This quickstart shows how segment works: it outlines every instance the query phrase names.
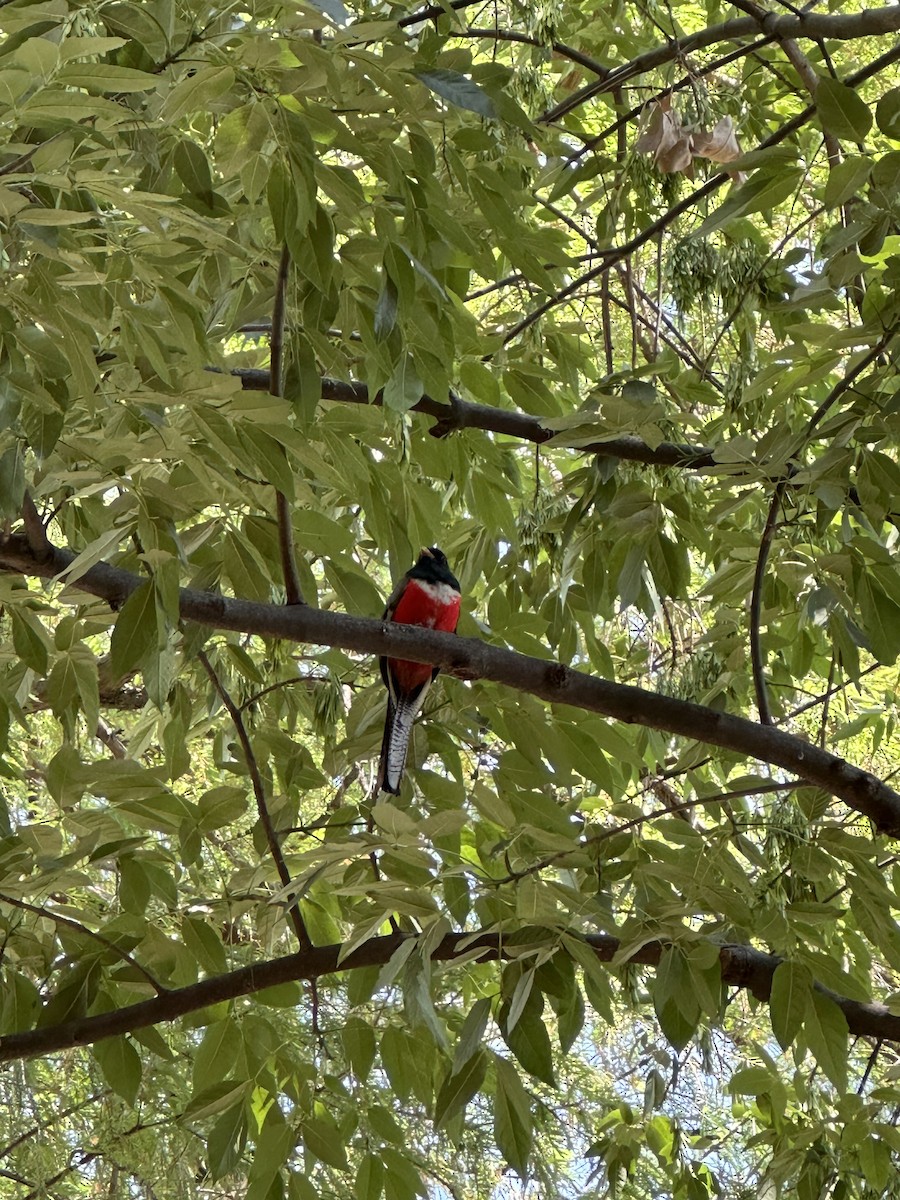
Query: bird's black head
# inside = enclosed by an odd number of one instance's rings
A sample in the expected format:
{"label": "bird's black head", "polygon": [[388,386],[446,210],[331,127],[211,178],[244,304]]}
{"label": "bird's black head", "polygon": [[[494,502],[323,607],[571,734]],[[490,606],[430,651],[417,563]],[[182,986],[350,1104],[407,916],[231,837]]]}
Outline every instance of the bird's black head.
{"label": "bird's black head", "polygon": [[416,577],[431,583],[445,583],[460,591],[460,584],[451,571],[446,557],[442,550],[435,546],[422,548],[412,573]]}

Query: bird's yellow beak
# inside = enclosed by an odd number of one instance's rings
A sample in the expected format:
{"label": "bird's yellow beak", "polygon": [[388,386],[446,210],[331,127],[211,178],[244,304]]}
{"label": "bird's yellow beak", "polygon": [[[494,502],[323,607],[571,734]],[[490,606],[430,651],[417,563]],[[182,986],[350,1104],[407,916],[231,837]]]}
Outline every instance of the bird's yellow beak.
{"label": "bird's yellow beak", "polygon": [[426,547],[422,547],[420,551],[420,556],[426,556],[430,558],[435,558],[430,548]]}

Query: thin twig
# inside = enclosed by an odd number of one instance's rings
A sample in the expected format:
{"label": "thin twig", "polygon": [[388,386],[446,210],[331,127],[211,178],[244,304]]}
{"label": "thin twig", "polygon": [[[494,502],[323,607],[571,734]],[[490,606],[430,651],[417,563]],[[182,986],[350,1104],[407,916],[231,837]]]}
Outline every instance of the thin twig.
{"label": "thin twig", "polygon": [[108,1088],[90,1095],[41,1122],[32,1126],[28,1129],[0,1148],[0,1159],[5,1158],[21,1144],[82,1109],[102,1099],[109,1094]]}
{"label": "thin twig", "polygon": [[[282,249],[276,280],[270,347],[270,368],[269,393],[279,398],[283,396],[283,353],[286,311],[286,298],[287,284],[290,271],[290,252],[286,243]],[[292,516],[288,499],[281,490],[276,490],[276,506],[279,535],[279,544],[287,605],[304,604],[294,550],[292,530]]]}
{"label": "thin twig", "polygon": [[[778,720],[775,724],[781,724],[796,717],[804,712],[825,702],[836,694],[846,689],[852,681],[848,680],[829,688],[821,694],[795,708]],[[879,669],[884,664],[874,663],[860,672],[859,679]]]}
{"label": "thin twig", "polygon": [[94,940],[112,952],[142,975],[158,995],[164,995],[169,991],[153,974],[129,953],[118,946],[114,941],[74,920],[56,912],[0,892],[0,902],[48,920]]}
{"label": "thin twig", "polygon": [[750,624],[749,637],[752,674],[760,724],[773,725],[765,679],[763,653],[761,643],[761,616],[762,594],[767,563],[781,505],[787,485],[787,479],[781,479],[776,486],[771,501],[758,552],[751,597],[749,618]]}
{"label": "thin twig", "polygon": [[[205,651],[199,650],[198,657],[232,721],[243,751],[256,800],[259,819],[265,833],[269,849],[283,886],[287,887],[291,881],[278,836],[270,815],[263,781],[241,711],[219,678]],[[297,902],[293,902],[287,909],[301,949],[312,949],[312,943]]]}
{"label": "thin twig", "polygon": [[[761,639],[761,617],[762,595],[766,569],[780,509],[789,481],[798,468],[795,457],[791,456],[783,474],[777,483],[772,496],[758,552],[750,608],[750,655],[755,694],[760,724],[773,725],[766,687]],[[819,423],[833,406],[852,386],[855,381],[882,353],[896,333],[896,325],[883,332],[881,337],[837,383],[810,417],[803,435],[804,443],[809,439]]]}

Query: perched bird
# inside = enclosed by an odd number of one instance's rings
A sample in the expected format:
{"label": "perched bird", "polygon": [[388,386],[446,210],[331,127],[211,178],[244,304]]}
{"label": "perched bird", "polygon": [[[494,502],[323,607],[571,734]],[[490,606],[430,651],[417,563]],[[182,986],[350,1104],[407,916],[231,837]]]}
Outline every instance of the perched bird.
{"label": "perched bird", "polygon": [[[382,677],[388,690],[388,703],[378,775],[379,786],[385,792],[399,794],[413,723],[440,668],[405,660],[381,657],[379,663]],[[397,584],[387,603],[383,619],[448,632],[455,632],[460,610],[460,584],[450,570],[446,557],[438,547],[423,548],[416,563]]]}

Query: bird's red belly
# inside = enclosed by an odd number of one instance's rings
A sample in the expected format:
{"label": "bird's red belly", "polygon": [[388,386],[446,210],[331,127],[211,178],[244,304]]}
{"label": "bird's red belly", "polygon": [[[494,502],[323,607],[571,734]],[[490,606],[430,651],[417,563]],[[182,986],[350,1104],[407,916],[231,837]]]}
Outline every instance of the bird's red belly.
{"label": "bird's red belly", "polygon": [[[458,622],[460,607],[460,597],[456,590],[442,586],[423,586],[413,579],[406,588],[391,616],[392,621],[447,632],[454,632]],[[431,665],[404,660],[390,659],[390,668],[399,688],[404,691],[410,691],[430,678],[434,669]]]}

